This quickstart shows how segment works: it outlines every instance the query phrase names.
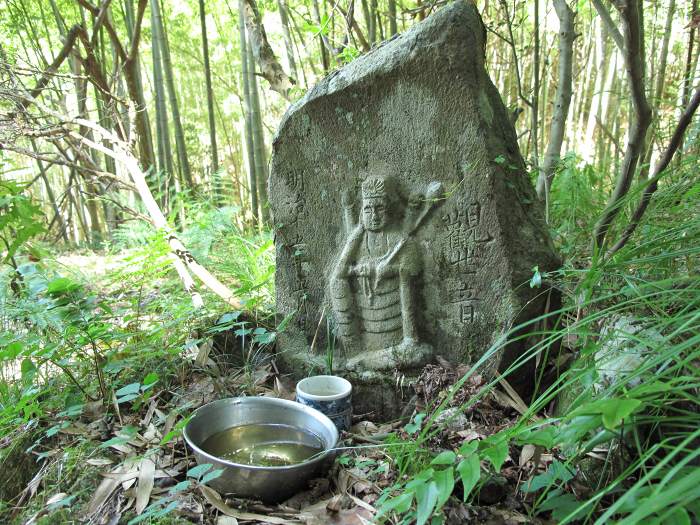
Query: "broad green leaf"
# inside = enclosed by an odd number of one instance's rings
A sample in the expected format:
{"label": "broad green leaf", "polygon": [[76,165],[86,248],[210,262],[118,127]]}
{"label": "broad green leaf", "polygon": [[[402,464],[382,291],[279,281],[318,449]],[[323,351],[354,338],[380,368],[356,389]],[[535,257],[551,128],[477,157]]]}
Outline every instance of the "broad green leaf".
{"label": "broad green leaf", "polygon": [[543,488],[549,487],[559,482],[566,482],[574,477],[574,472],[567,466],[563,463],[555,460],[550,465],[548,469],[545,473],[535,476],[521,486],[521,490],[526,493],[535,492]]}
{"label": "broad green leaf", "polygon": [[675,525],[691,525],[691,520],[687,510],[681,507],[677,507],[679,508],[674,509],[673,513],[668,517],[668,521],[665,523],[671,523]]}
{"label": "broad green leaf", "polygon": [[575,411],[574,414],[602,414],[603,425],[609,430],[613,430],[620,425],[622,421],[632,414],[643,402],[638,399],[631,399],[614,398],[610,399],[602,399],[584,405]]}
{"label": "broad green leaf", "polygon": [[66,495],[58,499],[55,498],[55,496],[48,501],[47,510],[53,511],[59,508],[70,506],[77,495],[72,495],[70,496]]}
{"label": "broad green leaf", "polygon": [[584,436],[590,432],[600,427],[600,416],[580,415],[567,422],[561,424],[558,429],[558,434],[555,442],[567,445],[577,445]]}
{"label": "broad green leaf", "polygon": [[405,487],[406,490],[413,490],[422,485],[431,480],[434,474],[434,470],[431,468],[422,471],[418,474],[414,476],[412,480],[407,483]]}
{"label": "broad green leaf", "polygon": [[149,387],[155,384],[159,379],[159,375],[155,372],[149,372],[151,373],[147,374],[143,380],[143,384],[145,388],[147,386]]}
{"label": "broad green leaf", "polygon": [[185,480],[180,482],[179,482],[173,486],[168,490],[169,494],[176,494],[176,493],[184,491],[188,489],[192,483],[191,480]]}
{"label": "broad green leaf", "polygon": [[555,441],[556,431],[554,427],[547,427],[545,428],[541,428],[537,430],[518,435],[517,440],[519,444],[529,444],[541,446],[547,449],[551,449]]}
{"label": "broad green leaf", "polygon": [[454,489],[455,482],[454,479],[454,472],[451,466],[447,469],[434,472],[433,478],[438,490],[438,498],[436,506],[439,510],[450,497]]}
{"label": "broad green leaf", "polygon": [[223,474],[224,470],[225,469],[215,469],[207,473],[201,478],[200,483],[205,484],[210,481],[219,477]]}
{"label": "broad green leaf", "polygon": [[[509,450],[507,438],[501,438],[500,440],[495,442],[490,447],[484,448],[481,452],[492,464],[496,472],[499,472],[508,455]],[[482,444],[486,443],[485,439]]]}
{"label": "broad green leaf", "polygon": [[55,435],[63,429],[69,426],[69,422],[65,421],[64,421],[59,424],[53,426],[48,429],[45,433],[47,437],[51,437]]}
{"label": "broad green leaf", "polygon": [[404,429],[408,434],[412,435],[418,432],[421,428],[422,422],[426,415],[425,413],[419,413],[414,417],[413,421],[406,425]]}
{"label": "broad green leaf", "polygon": [[98,448],[105,448],[109,447],[113,445],[122,445],[127,443],[134,437],[138,430],[136,427],[128,425],[120,430],[116,436],[98,445]]}
{"label": "broad green leaf", "polygon": [[552,511],[551,519],[558,523],[567,518],[569,523],[583,517],[583,515],[587,510],[587,506],[584,502],[580,502],[570,493],[562,493],[557,490],[553,490],[545,501],[536,507],[536,512]]}
{"label": "broad green leaf", "polygon": [[57,414],[58,417],[73,417],[77,416],[81,414],[83,409],[83,404],[73,404]]}
{"label": "broad green leaf", "polygon": [[121,396],[131,394],[138,393],[140,390],[140,383],[136,382],[127,385],[117,390],[115,393],[117,396]]}
{"label": "broad green leaf", "polygon": [[270,332],[264,331],[264,332],[254,335],[252,339],[253,342],[263,345],[272,343],[276,338],[276,332]]}
{"label": "broad green leaf", "polygon": [[210,471],[213,467],[213,465],[209,463],[204,463],[189,469],[187,473],[187,477],[192,477],[198,479],[202,477],[206,473]]}
{"label": "broad green leaf", "polygon": [[139,397],[139,395],[137,394],[127,394],[129,395],[122,396],[118,398],[117,399],[117,403],[120,404],[128,402],[133,400]]}
{"label": "broad green leaf", "polygon": [[53,280],[48,283],[47,289],[47,293],[52,294],[58,294],[71,292],[76,290],[80,288],[79,284],[66,277],[61,277]]}
{"label": "broad green leaf", "polygon": [[420,485],[416,490],[415,494],[417,507],[416,516],[416,525],[424,525],[431,516],[435,508],[438,498],[439,491],[435,482],[431,480],[431,482]]}
{"label": "broad green leaf", "polygon": [[178,424],[169,432],[161,439],[160,444],[161,446],[166,444],[168,443],[177,436],[181,433],[184,426],[185,425],[181,426]]}
{"label": "broad green leaf", "polygon": [[480,479],[481,474],[480,469],[480,461],[478,455],[473,454],[460,462],[457,466],[457,471],[459,474],[464,490],[463,501],[466,501],[468,497]]}
{"label": "broad green leaf", "polygon": [[0,351],[0,360],[9,360],[14,359],[21,353],[24,346],[23,342],[17,341],[8,344],[5,348]]}
{"label": "broad green leaf", "polygon": [[22,381],[24,385],[28,385],[32,383],[34,377],[37,371],[37,367],[34,365],[33,361],[29,358],[24,358],[21,363],[21,375]]}
{"label": "broad green leaf", "polygon": [[402,514],[408,511],[413,500],[414,494],[413,492],[404,492],[398,496],[388,500],[380,507],[380,515],[384,515],[390,512],[394,511],[400,514]]}
{"label": "broad green leaf", "polygon": [[238,319],[240,316],[242,312],[240,311],[235,311],[233,312],[227,313],[222,315],[217,322],[217,324],[224,324],[229,323]]}
{"label": "broad green leaf", "polygon": [[606,400],[602,408],[602,418],[604,426],[610,430],[613,430],[621,424],[623,420],[632,414],[642,403],[639,399],[611,399],[610,400]]}
{"label": "broad green leaf", "polygon": [[456,455],[453,451],[447,450],[442,452],[431,461],[430,465],[451,465],[456,461]]}
{"label": "broad green leaf", "polygon": [[459,447],[459,452],[462,456],[466,457],[474,453],[477,449],[479,444],[479,440],[474,440],[470,441],[466,441]]}

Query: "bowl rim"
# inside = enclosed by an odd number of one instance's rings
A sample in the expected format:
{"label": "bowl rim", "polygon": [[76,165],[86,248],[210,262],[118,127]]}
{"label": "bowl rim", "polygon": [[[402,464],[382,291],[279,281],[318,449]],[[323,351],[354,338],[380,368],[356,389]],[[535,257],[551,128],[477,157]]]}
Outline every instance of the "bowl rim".
{"label": "bowl rim", "polygon": [[[296,390],[297,396],[309,400],[315,401],[328,402],[346,398],[352,395],[352,383],[343,377],[335,375],[316,375],[304,378],[299,381],[296,386]],[[344,387],[343,391],[336,394],[328,395],[319,395],[311,393],[305,390],[305,383],[309,383],[319,379],[331,379],[340,383]]]}
{"label": "bowl rim", "polygon": [[[287,471],[324,460],[337,446],[339,439],[339,433],[333,421],[320,411],[297,402],[283,399],[257,396],[225,398],[212,401],[195,409],[189,417],[188,421],[183,430],[183,438],[186,444],[196,453],[204,457],[216,467],[217,464],[225,466],[260,471]],[[194,443],[188,432],[190,426],[196,418],[198,413],[217,405],[237,405],[246,403],[259,403],[276,405],[303,412],[310,416],[320,420],[331,430],[332,446],[301,462],[283,466],[275,466],[253,465],[238,463],[218,457],[207,452]]]}

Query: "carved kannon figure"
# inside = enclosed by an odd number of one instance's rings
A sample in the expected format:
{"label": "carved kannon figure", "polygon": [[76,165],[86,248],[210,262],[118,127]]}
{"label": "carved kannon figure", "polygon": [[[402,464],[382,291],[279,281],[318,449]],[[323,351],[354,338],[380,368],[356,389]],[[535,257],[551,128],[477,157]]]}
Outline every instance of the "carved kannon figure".
{"label": "carved kannon figure", "polygon": [[344,202],[347,237],[330,278],[330,296],[338,333],[348,356],[348,368],[386,369],[424,364],[433,352],[428,344],[420,343],[416,323],[415,287],[421,271],[421,257],[412,236],[429,211],[439,188],[437,184],[430,184],[427,194],[411,198],[402,225],[396,218],[397,210],[392,201],[388,180],[373,177],[366,179],[362,185],[361,211],[359,223],[353,224],[352,205],[346,198]]}

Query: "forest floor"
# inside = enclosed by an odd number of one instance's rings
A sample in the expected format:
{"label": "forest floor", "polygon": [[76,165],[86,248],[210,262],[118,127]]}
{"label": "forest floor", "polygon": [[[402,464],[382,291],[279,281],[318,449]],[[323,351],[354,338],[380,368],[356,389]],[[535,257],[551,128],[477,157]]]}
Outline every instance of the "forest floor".
{"label": "forest floor", "polygon": [[[239,523],[363,524],[376,522],[376,501],[402,476],[384,444],[388,434],[405,443],[411,441],[416,421],[403,420],[381,423],[367,419],[355,420],[351,429],[340,437],[343,450],[325,477],[311,481],[309,489],[276,506],[222,495],[203,483],[205,477],[180,435],[189,412],[215,399],[243,395],[267,396],[294,399],[294,382],[278,372],[270,348],[251,359],[234,355],[241,352],[240,338],[233,329],[206,335],[206,326],[199,326],[200,336],[189,340],[177,355],[163,356],[169,360],[158,371],[160,380],[149,382],[147,370],[132,370],[132,376],[145,378],[113,391],[109,399],[91,401],[75,409],[55,407],[36,424],[20,427],[0,440],[0,451],[14,441],[23,444],[3,459],[16,478],[4,488],[11,505],[1,514],[14,523],[62,523],[81,522],[98,524],[137,523],[214,523],[224,525]],[[462,502],[457,489],[442,509],[443,520],[431,523],[542,523],[527,515],[526,499],[518,487],[531,476],[546,469],[553,456],[535,453],[534,447],[511,447],[500,471],[485,482],[471,505]],[[458,448],[465,440],[483,439],[514,423],[525,405],[513,391],[493,390],[463,414],[456,409],[484,385],[477,375],[457,391],[443,415],[436,423],[437,432],[430,438],[429,447],[435,454]],[[86,252],[66,254],[56,258],[56,266],[86,282],[112,305],[129,304],[114,277],[129,265],[133,254],[106,255]],[[444,363],[426,367],[417,386],[416,412],[426,417],[426,407],[434,406],[467,370]],[[164,283],[155,278],[139,291],[140,301],[157,293]],[[146,313],[138,329],[147,330]],[[26,449],[34,459],[26,462]]]}

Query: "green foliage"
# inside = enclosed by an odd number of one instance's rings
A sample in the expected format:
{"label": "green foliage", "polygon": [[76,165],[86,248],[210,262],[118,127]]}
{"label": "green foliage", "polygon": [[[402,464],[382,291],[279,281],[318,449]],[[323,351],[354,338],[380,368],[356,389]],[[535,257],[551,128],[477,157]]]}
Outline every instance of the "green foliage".
{"label": "green foliage", "polygon": [[590,233],[605,203],[601,177],[590,164],[584,164],[574,153],[569,152],[562,159],[549,196],[551,222],[554,226],[553,235],[558,248],[565,257],[573,259],[586,256],[590,249]]}
{"label": "green foliage", "polygon": [[[538,391],[517,424],[485,439],[463,443],[458,452],[444,451],[426,465],[430,439],[441,430],[433,423],[460,386],[508,339],[499,340],[450,391],[439,405],[416,417],[404,430],[410,437],[410,446],[395,447],[396,437],[387,444],[399,471],[410,477],[387,489],[378,503],[382,516],[397,515],[401,523],[427,519],[439,506],[437,486],[447,488],[461,480],[465,502],[478,489],[484,467],[498,473],[514,447],[532,445],[555,456],[545,470],[520,484],[521,493],[532,500],[532,515],[547,516],[558,524],[579,521],[590,523],[691,522],[700,518],[697,462],[700,457],[696,444],[700,438],[700,381],[695,363],[700,359],[700,277],[697,272],[700,255],[700,219],[696,196],[700,190],[698,183],[682,174],[676,182],[659,190],[658,200],[638,238],[613,257],[597,261],[588,271],[566,268],[556,276],[540,276],[550,280],[555,277],[567,300],[562,310],[548,314],[545,331],[539,318],[526,325],[527,338],[537,334],[537,342],[503,375],[516,374],[528,359],[555,360],[567,348],[575,361],[550,385],[538,384]],[[588,241],[576,236],[559,238],[568,254],[578,253]],[[564,231],[576,229],[567,222],[580,215],[577,207],[557,216]],[[606,459],[590,471],[585,468],[592,450],[605,451]],[[593,209],[596,203],[584,196],[571,195],[571,205]],[[556,400],[559,415],[533,419]],[[497,384],[494,380],[462,409],[467,408]],[[572,491],[573,481],[586,487],[584,491]],[[561,186],[568,184],[565,174]]]}
{"label": "green foliage", "polygon": [[12,262],[19,249],[31,239],[44,231],[44,227],[41,221],[43,217],[40,207],[33,203],[29,197],[24,194],[26,186],[10,181],[0,180],[0,238],[4,255],[0,261],[2,264]]}

